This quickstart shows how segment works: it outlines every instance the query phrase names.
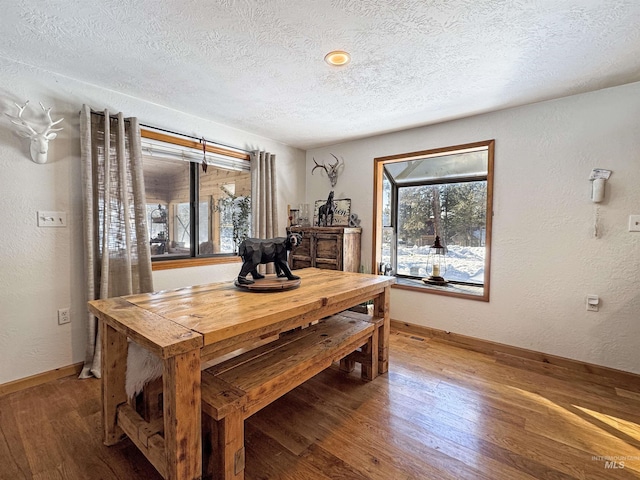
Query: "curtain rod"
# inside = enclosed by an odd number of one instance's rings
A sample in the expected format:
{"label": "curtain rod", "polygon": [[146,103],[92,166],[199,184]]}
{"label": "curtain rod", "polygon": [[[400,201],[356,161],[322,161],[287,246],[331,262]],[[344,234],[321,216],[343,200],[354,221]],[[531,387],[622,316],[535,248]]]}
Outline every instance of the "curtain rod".
{"label": "curtain rod", "polygon": [[[156,130],[191,139],[196,140],[200,142],[203,137],[198,137],[169,130],[144,124],[138,124],[142,127],[150,128]],[[237,147],[229,145],[215,141],[210,141],[205,138],[204,140],[208,143],[237,150],[246,153],[250,155],[251,151]],[[104,112],[100,112],[91,110],[91,114],[95,115],[104,116]],[[110,117],[115,117],[118,115],[110,115]],[[129,120],[125,118],[125,122]]]}

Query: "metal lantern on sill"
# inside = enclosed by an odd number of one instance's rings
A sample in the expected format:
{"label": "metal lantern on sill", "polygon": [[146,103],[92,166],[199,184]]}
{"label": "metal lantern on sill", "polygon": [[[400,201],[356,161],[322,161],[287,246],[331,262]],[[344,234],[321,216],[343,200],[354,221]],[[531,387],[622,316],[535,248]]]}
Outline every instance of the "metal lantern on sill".
{"label": "metal lantern on sill", "polygon": [[446,248],[441,244],[439,236],[435,236],[434,244],[430,246],[427,261],[426,270],[429,275],[429,277],[422,279],[426,283],[437,285],[444,285],[448,283],[443,276],[446,272],[447,267],[446,262]]}

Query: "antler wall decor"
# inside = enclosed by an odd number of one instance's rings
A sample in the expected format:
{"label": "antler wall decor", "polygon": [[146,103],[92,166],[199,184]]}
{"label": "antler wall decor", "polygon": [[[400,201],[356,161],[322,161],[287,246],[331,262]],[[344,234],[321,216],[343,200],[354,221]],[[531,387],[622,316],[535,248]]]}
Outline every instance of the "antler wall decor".
{"label": "antler wall decor", "polygon": [[30,147],[31,158],[36,163],[43,164],[47,162],[48,142],[56,138],[57,132],[62,130],[62,128],[51,128],[63,121],[63,117],[55,121],[51,120],[51,108],[46,109],[41,102],[40,105],[46,117],[47,125],[39,131],[26,121],[22,116],[29,102],[27,100],[23,106],[15,104],[18,109],[18,116],[13,116],[6,114],[11,120],[11,122],[22,129],[17,131],[18,135],[26,138],[30,138],[31,142]]}
{"label": "antler wall decor", "polygon": [[332,189],[336,185],[339,172],[340,169],[344,167],[344,160],[341,164],[339,159],[333,154],[331,154],[336,160],[336,164],[331,164],[327,167],[324,163],[320,165],[313,157],[313,160],[316,165],[312,170],[312,176],[315,168],[321,168],[325,170],[330,181]]}

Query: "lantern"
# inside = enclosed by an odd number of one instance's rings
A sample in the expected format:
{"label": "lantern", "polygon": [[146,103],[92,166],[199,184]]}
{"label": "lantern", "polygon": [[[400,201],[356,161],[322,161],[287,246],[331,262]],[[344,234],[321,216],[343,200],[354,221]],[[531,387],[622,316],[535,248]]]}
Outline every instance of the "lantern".
{"label": "lantern", "polygon": [[429,275],[429,277],[422,279],[426,283],[440,285],[445,285],[447,282],[443,276],[446,272],[446,249],[441,244],[439,235],[435,239],[434,244],[430,246],[427,261],[426,270]]}

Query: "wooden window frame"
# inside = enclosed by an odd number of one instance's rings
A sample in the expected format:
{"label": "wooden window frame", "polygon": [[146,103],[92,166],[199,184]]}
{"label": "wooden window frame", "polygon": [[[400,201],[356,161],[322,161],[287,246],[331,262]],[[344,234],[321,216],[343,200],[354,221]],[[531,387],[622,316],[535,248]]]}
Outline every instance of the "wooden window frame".
{"label": "wooden window frame", "polygon": [[[204,256],[176,258],[174,259],[152,259],[152,271],[156,271],[181,268],[206,266],[222,264],[241,263],[242,259],[236,255],[230,254],[220,254],[213,256]],[[202,151],[203,147],[200,142],[189,138],[185,138],[142,128],[141,127],[140,132],[142,138],[154,140]],[[250,157],[249,153],[240,152],[215,144],[207,143],[205,147],[207,153],[222,155],[242,160],[250,161]]]}
{"label": "wooden window frame", "polygon": [[382,213],[384,166],[388,164],[441,156],[446,154],[471,152],[487,148],[487,171],[486,228],[484,278],[483,290],[481,295],[447,290],[447,287],[436,287],[418,282],[397,282],[392,288],[415,291],[425,293],[462,298],[480,301],[489,302],[490,294],[490,279],[492,231],[494,167],[495,139],[441,148],[374,158],[373,215],[372,271],[379,275],[378,268],[381,258],[382,232]]}

